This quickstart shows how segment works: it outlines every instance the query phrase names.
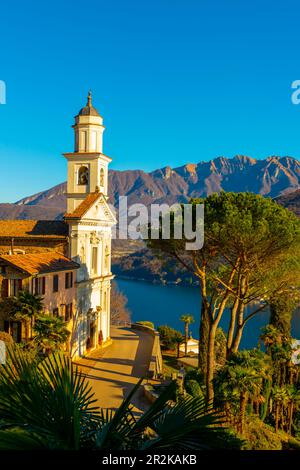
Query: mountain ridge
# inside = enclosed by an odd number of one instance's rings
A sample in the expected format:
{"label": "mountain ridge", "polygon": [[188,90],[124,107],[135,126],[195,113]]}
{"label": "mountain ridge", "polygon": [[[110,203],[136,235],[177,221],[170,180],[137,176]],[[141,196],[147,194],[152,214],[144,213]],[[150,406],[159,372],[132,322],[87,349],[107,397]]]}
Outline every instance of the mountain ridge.
{"label": "mountain ridge", "polygon": [[[270,156],[261,160],[243,155],[237,155],[231,158],[220,156],[208,161],[201,161],[195,164],[190,163],[174,168],[167,166],[148,172],[141,170],[109,170],[109,202],[118,207],[118,196],[128,196],[128,204],[143,203],[148,206],[152,203],[164,203],[187,202],[192,197],[203,197],[214,192],[227,191],[248,191],[274,198],[280,198],[286,194],[300,189],[300,161],[293,157],[285,156]],[[66,209],[66,183],[64,182],[46,190],[21,199],[15,203],[9,204],[0,204],[0,218],[35,218],[45,218],[52,219],[61,218]]]}

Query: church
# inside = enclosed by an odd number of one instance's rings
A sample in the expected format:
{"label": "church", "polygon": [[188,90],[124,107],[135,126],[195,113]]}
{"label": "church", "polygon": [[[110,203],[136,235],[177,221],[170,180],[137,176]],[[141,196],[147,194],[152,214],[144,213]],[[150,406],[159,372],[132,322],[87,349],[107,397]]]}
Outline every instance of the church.
{"label": "church", "polygon": [[[0,220],[0,299],[15,295],[22,289],[43,296],[44,314],[63,317],[70,331],[70,340],[66,348],[74,359],[99,346],[103,347],[110,343],[110,296],[112,275],[111,268],[111,250],[112,228],[116,223],[115,216],[108,203],[108,165],[112,160],[103,153],[103,119],[92,103],[91,91],[89,92],[86,104],[75,117],[74,130],[74,152],[63,154],[67,161],[67,210],[63,220]],[[18,322],[12,322],[0,316],[0,329],[11,333],[16,342],[24,340],[24,325]]]}

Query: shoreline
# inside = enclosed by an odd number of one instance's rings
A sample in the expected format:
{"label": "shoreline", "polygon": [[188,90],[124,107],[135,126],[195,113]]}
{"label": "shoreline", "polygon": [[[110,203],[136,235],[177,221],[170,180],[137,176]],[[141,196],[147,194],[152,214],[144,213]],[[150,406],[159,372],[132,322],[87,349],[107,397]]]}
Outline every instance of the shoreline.
{"label": "shoreline", "polygon": [[131,281],[148,283],[148,284],[160,286],[170,286],[179,287],[190,288],[199,287],[199,284],[194,283],[190,284],[189,284],[182,282],[169,281],[163,282],[157,280],[153,280],[142,278],[133,277],[124,275],[115,274],[115,280],[126,280]]}

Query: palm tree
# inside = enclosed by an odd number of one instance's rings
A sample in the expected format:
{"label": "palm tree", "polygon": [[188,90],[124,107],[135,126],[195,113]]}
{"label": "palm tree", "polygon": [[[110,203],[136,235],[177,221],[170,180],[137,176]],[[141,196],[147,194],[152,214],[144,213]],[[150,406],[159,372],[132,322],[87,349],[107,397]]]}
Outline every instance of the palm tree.
{"label": "palm tree", "polygon": [[43,309],[43,298],[37,294],[33,294],[28,291],[20,291],[17,296],[18,301],[20,309],[20,316],[24,319],[25,323],[26,338],[27,342],[29,338],[28,331],[28,323],[30,320],[31,330],[31,336],[33,332],[34,320],[42,313]]}
{"label": "palm tree", "polygon": [[181,320],[184,324],[184,329],[185,347],[185,357],[187,354],[187,347],[189,332],[189,326],[190,324],[195,322],[194,318],[192,315],[188,314],[185,314],[180,317],[180,322]]}
{"label": "palm tree", "polygon": [[90,385],[69,358],[61,354],[52,354],[39,363],[29,358],[28,353],[11,349],[8,353],[8,359],[0,373],[0,449],[90,449],[139,450],[175,448],[181,450],[220,448],[240,448],[241,442],[224,428],[224,418],[210,407],[208,411],[204,399],[187,396],[171,406],[169,404],[175,390],[176,385],[173,381],[143,415],[135,416],[131,400],[143,380],[138,383],[116,411],[108,409],[95,408],[95,399]]}
{"label": "palm tree", "polygon": [[17,296],[8,297],[1,302],[0,307],[3,316],[9,319],[9,321],[19,321],[24,322],[25,326],[25,337],[26,343],[29,339],[29,334],[28,327],[29,321],[31,324],[31,333],[32,335],[33,325],[34,320],[43,310],[43,301],[42,297],[36,294],[32,294],[27,291],[19,291]]}
{"label": "palm tree", "polygon": [[292,432],[293,419],[294,411],[299,407],[300,401],[300,391],[294,386],[289,385],[286,388],[288,406],[287,415],[287,423],[286,430],[290,435]]}
{"label": "palm tree", "polygon": [[182,344],[183,340],[183,338],[180,332],[176,332],[176,334],[174,336],[174,342],[176,345],[177,354],[177,358],[181,357],[180,356],[180,345]]}
{"label": "palm tree", "polygon": [[226,406],[230,401],[238,403],[238,432],[242,435],[244,434],[246,410],[247,404],[250,396],[255,398],[260,396],[264,380],[267,380],[270,376],[270,367],[265,354],[258,350],[253,350],[249,351],[242,351],[232,355],[230,359],[223,368],[220,369],[215,376],[214,383],[217,393],[216,397],[220,402],[224,402],[226,411]]}
{"label": "palm tree", "polygon": [[70,335],[70,331],[67,329],[66,324],[62,318],[58,317],[43,316],[45,317],[40,317],[36,320],[34,328],[35,334],[33,340],[37,345],[39,349],[48,354],[51,352],[54,352],[62,348],[66,343]]}
{"label": "palm tree", "polygon": [[246,412],[246,408],[250,393],[251,394],[256,394],[259,387],[259,383],[261,382],[261,378],[257,374],[255,371],[248,368],[244,368],[240,366],[236,366],[234,373],[232,377],[231,387],[235,388],[239,392],[240,396],[239,424],[239,431],[242,436],[244,433],[244,428]]}
{"label": "palm tree", "polygon": [[272,396],[273,401],[275,406],[275,432],[277,433],[279,429],[279,423],[281,420],[281,426],[283,429],[283,411],[288,401],[288,395],[286,387],[282,387],[275,385],[273,389]]}
{"label": "palm tree", "polygon": [[282,344],[282,333],[273,325],[270,324],[263,328],[262,329],[262,333],[260,336],[260,338],[263,342],[267,350],[272,346],[275,344]]}

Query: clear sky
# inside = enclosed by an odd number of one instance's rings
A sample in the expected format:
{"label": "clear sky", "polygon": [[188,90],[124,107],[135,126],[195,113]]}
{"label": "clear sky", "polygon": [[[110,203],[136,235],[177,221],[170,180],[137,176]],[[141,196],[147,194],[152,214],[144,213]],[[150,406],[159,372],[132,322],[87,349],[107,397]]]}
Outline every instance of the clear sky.
{"label": "clear sky", "polygon": [[16,1],[0,3],[0,79],[5,81],[7,89],[7,104],[0,106],[0,149],[1,167],[0,202],[11,202],[66,180],[66,163],[61,153],[73,150],[73,117],[85,103],[88,89],[92,88],[94,104],[103,116],[106,129],[104,136],[104,152],[114,159],[111,167],[115,169],[143,169],[147,171],[168,165],[174,167],[223,155],[229,157],[242,153],[259,159],[273,154],[300,157],[300,107],[291,103],[291,83],[300,78],[300,3],[295,0],[99,0],[80,1],[76,0]]}

